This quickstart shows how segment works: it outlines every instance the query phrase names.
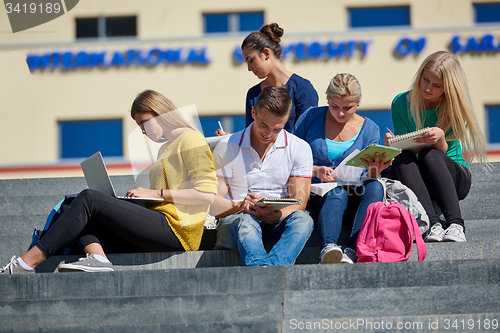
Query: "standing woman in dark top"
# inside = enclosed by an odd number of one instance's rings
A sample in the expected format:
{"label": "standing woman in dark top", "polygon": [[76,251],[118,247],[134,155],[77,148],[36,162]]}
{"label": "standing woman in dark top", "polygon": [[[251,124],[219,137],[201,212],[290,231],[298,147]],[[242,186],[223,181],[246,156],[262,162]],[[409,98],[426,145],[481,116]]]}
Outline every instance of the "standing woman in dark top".
{"label": "standing woman in dark top", "polygon": [[[318,106],[318,95],[310,81],[299,76],[285,69],[281,62],[282,48],[280,44],[284,31],[276,22],[271,24],[265,25],[258,31],[255,31],[246,37],[242,44],[242,51],[243,57],[248,67],[248,71],[252,72],[260,79],[265,79],[248,90],[246,100],[246,113],[245,126],[249,126],[253,122],[252,115],[252,107],[254,107],[259,95],[264,88],[270,86],[286,86],[292,100],[292,108],[289,119],[285,125],[285,130],[291,132],[296,121],[302,113],[310,107],[314,107]],[[221,135],[225,134],[221,130],[217,130],[216,135]]]}

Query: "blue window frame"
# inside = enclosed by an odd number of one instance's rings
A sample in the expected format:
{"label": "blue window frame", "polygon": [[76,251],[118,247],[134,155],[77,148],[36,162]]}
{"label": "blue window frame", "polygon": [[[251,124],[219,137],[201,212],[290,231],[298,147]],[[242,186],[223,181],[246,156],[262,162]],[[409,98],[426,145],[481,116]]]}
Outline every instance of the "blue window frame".
{"label": "blue window frame", "polygon": [[387,128],[394,132],[390,110],[372,110],[362,111],[358,110],[356,113],[364,117],[367,117],[373,121],[379,126],[380,132],[381,143],[383,142],[383,138],[387,132]]}
{"label": "blue window frame", "polygon": [[349,24],[349,28],[368,27],[404,26],[410,26],[410,6],[396,6],[394,7],[373,7],[351,8],[348,9]]}
{"label": "blue window frame", "polygon": [[476,23],[481,23],[500,22],[500,2],[495,3],[486,3],[474,4],[474,14]]}
{"label": "blue window frame", "polygon": [[110,119],[108,120],[63,121],[59,121],[60,158],[85,158],[90,156],[100,150],[103,156],[112,157],[123,157],[123,140],[122,119]]}
{"label": "blue window frame", "polygon": [[486,127],[487,135],[487,142],[491,144],[496,144],[500,143],[500,105],[493,105],[489,106],[486,106],[487,128]]}
{"label": "blue window frame", "polygon": [[203,129],[204,137],[209,137],[214,135],[214,132],[218,130],[219,128],[218,122],[220,121],[223,127],[224,131],[231,133],[239,131],[245,128],[245,115],[232,115],[230,116],[203,116],[199,117],[200,123]]}
{"label": "blue window frame", "polygon": [[224,33],[231,32],[252,31],[259,30],[262,26],[264,22],[264,12],[243,12],[239,13],[212,13],[203,15],[204,25],[204,33]]}

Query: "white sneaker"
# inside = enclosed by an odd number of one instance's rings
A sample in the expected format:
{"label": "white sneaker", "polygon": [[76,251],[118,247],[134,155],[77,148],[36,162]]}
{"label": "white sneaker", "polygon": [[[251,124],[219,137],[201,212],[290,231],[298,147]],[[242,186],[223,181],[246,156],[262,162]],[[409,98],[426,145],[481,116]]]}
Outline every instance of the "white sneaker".
{"label": "white sneaker", "polygon": [[218,220],[215,216],[209,215],[208,215],[204,223],[204,229],[217,229]]}
{"label": "white sneaker", "polygon": [[339,263],[343,257],[343,253],[341,249],[338,245],[334,244],[329,244],[325,246],[324,246],[320,254],[320,263],[322,264],[326,264]]}
{"label": "white sneaker", "polygon": [[443,239],[445,235],[445,231],[442,227],[441,223],[435,223],[431,228],[428,234],[425,239],[426,242],[441,242]]}
{"label": "white sneaker", "polygon": [[114,271],[113,266],[111,262],[104,262],[100,261],[96,258],[95,258],[93,254],[88,255],[84,258],[80,258],[79,261],[71,263],[63,263],[58,266],[58,272],[97,272]]}
{"label": "white sneaker", "polygon": [[453,223],[446,229],[443,241],[456,242],[466,242],[466,239],[463,227],[457,224]]}
{"label": "white sneaker", "polygon": [[0,274],[34,274],[35,270],[34,269],[30,270],[25,270],[21,265],[16,257],[17,256],[13,256],[8,264],[2,268],[0,268]]}
{"label": "white sneaker", "polygon": [[347,246],[344,250],[344,251],[341,261],[340,259],[340,263],[344,263],[351,264],[355,263],[357,259],[356,251],[348,247]]}

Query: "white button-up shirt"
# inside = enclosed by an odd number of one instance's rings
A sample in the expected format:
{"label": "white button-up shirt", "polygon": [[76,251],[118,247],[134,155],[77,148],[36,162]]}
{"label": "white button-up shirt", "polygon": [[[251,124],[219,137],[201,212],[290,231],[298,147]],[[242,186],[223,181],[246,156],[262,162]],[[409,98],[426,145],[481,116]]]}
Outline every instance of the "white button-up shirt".
{"label": "white button-up shirt", "polygon": [[273,145],[267,152],[263,161],[251,145],[250,134],[253,123],[244,130],[235,133],[219,142],[213,154],[217,177],[225,178],[229,185],[228,197],[233,201],[242,201],[249,191],[269,198],[289,198],[288,185],[290,177],[299,177],[312,178],[313,161],[311,149],[307,142],[283,130],[278,135]]}

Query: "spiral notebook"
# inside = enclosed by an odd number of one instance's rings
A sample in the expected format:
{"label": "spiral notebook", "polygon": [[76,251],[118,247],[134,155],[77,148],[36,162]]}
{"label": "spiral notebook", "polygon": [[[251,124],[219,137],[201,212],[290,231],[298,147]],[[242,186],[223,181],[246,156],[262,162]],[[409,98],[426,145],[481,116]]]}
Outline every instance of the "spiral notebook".
{"label": "spiral notebook", "polygon": [[280,210],[288,206],[302,204],[302,200],[299,198],[283,198],[275,199],[265,198],[256,202],[255,205],[259,206],[260,207],[264,207],[268,205],[266,204],[271,204],[275,211]]}
{"label": "spiral notebook", "polygon": [[410,150],[416,153],[420,152],[423,148],[430,147],[430,144],[424,143],[417,143],[412,140],[416,138],[430,130],[431,128],[427,127],[422,129],[412,132],[401,135],[399,135],[389,139],[388,140],[390,147],[398,148],[404,150]]}

